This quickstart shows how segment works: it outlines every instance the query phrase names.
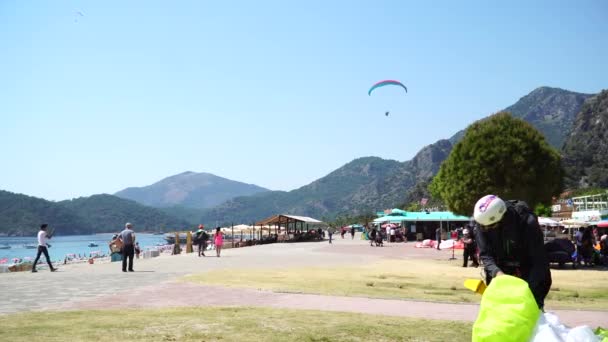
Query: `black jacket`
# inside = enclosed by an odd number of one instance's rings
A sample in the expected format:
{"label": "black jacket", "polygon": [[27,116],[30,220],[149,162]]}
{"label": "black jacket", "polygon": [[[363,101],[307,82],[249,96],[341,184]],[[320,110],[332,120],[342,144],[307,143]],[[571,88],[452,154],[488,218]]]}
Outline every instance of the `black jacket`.
{"label": "black jacket", "polygon": [[507,209],[498,227],[493,229],[485,230],[478,227],[476,233],[476,239],[480,252],[480,258],[483,263],[489,283],[499,270],[507,274],[518,276],[527,282],[539,306],[543,306],[545,297],[551,287],[551,277],[548,259],[544,246],[543,234],[538,223],[536,216],[530,213],[519,215],[512,203],[506,202]]}

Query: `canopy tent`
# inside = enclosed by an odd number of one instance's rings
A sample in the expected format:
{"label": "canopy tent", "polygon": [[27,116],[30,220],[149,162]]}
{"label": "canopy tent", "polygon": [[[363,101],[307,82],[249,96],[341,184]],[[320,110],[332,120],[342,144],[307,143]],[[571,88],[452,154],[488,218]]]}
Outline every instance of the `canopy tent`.
{"label": "canopy tent", "polygon": [[394,223],[398,223],[406,221],[408,222],[423,221],[441,221],[464,222],[468,222],[472,219],[466,216],[456,215],[451,212],[441,212],[405,212],[405,214],[395,215],[388,215],[374,219],[373,223],[382,223],[387,222]]}
{"label": "canopy tent", "polygon": [[255,223],[256,226],[275,225],[280,225],[292,223],[303,223],[311,225],[327,225],[323,222],[313,218],[302,216],[279,214],[265,219]]}
{"label": "canopy tent", "polygon": [[[279,214],[280,215],[275,215],[255,223],[255,226],[262,227],[269,226],[275,229],[275,233],[278,234],[281,232],[281,228],[284,227],[287,234],[296,233],[297,230],[302,231],[306,230],[307,231],[311,228],[316,229],[322,226],[328,226],[326,223],[310,217],[293,215]],[[268,233],[271,233],[272,229],[268,229]]]}

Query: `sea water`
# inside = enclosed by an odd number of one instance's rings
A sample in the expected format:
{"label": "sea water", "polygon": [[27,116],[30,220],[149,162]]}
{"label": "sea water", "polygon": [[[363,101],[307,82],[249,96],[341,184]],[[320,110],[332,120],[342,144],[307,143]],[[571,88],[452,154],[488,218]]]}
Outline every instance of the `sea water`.
{"label": "sea water", "polygon": [[[113,234],[110,233],[106,234],[82,235],[60,236],[54,236],[49,241],[51,248],[48,249],[51,260],[64,262],[63,261],[67,254],[73,254],[83,256],[90,256],[91,252],[108,255],[110,253],[108,245],[112,238]],[[27,249],[24,245],[38,245],[36,237],[0,237],[0,246],[10,245],[11,249],[0,249],[0,259],[8,258],[9,262],[14,258],[18,258],[22,259],[26,257],[35,258],[37,253],[37,249]],[[157,245],[166,244],[163,235],[145,234],[136,232],[136,242],[139,242],[142,252]],[[90,242],[98,245],[98,247],[87,247]],[[42,262],[46,262],[42,254]]]}

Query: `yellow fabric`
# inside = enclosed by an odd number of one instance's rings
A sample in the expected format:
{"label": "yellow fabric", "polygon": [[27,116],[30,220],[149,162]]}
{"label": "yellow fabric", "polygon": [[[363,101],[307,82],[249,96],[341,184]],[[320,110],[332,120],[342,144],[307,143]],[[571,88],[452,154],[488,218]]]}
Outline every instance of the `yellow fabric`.
{"label": "yellow fabric", "polygon": [[466,279],[464,283],[464,286],[468,289],[479,294],[483,295],[484,291],[485,291],[486,287],[485,283],[482,280],[478,279]]}
{"label": "yellow fabric", "polygon": [[514,342],[529,341],[541,313],[533,295],[525,281],[509,275],[503,275],[493,279],[483,294],[477,319],[473,326],[472,341],[495,342]]}

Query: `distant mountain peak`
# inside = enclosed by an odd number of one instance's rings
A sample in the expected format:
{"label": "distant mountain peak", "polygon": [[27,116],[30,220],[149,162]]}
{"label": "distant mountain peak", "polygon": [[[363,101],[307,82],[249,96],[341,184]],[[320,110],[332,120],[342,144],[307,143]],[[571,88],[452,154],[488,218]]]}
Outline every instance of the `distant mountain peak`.
{"label": "distant mountain peak", "polygon": [[[574,92],[560,88],[545,86],[541,86],[522,97],[514,104],[501,111],[512,113],[512,115],[528,122],[543,134],[548,143],[556,149],[560,150],[570,131],[576,115],[580,110],[586,100],[594,95]],[[464,136],[465,130],[461,130],[454,135],[449,139],[454,145]]]}
{"label": "distant mountain peak", "polygon": [[175,175],[170,176],[148,186],[127,188],[114,194],[119,197],[133,200],[142,204],[157,207],[169,207],[178,205],[198,209],[208,208],[219,204],[234,197],[251,195],[260,192],[264,192],[269,190],[258,186],[235,181],[220,177],[210,173],[186,171]]}

